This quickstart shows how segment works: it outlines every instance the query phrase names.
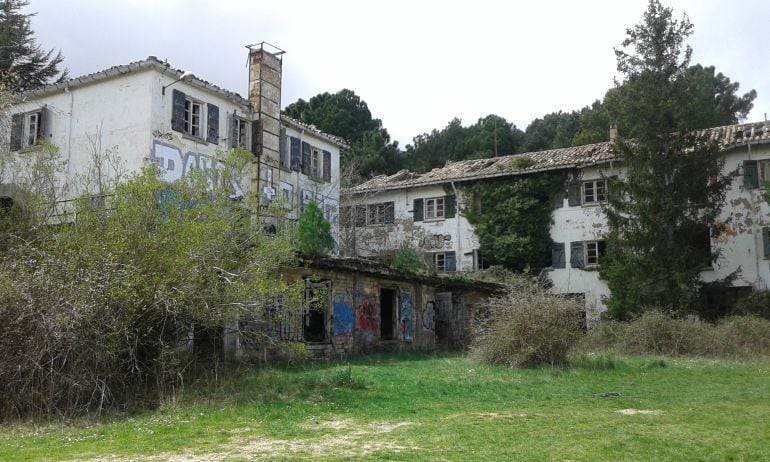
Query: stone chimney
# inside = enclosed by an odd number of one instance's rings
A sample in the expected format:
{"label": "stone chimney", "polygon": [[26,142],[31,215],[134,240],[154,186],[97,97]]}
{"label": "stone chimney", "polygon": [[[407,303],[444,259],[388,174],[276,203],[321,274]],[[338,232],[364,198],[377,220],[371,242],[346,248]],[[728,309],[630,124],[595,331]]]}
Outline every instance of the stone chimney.
{"label": "stone chimney", "polygon": [[256,156],[261,157],[263,162],[277,162],[280,155],[279,144],[281,121],[281,95],[282,55],[286,52],[265,42],[247,46],[249,50],[249,91],[248,98],[254,110],[254,122],[252,126],[252,151]]}
{"label": "stone chimney", "polygon": [[612,144],[613,143],[617,141],[618,133],[618,128],[616,124],[610,124],[609,129],[609,140]]}

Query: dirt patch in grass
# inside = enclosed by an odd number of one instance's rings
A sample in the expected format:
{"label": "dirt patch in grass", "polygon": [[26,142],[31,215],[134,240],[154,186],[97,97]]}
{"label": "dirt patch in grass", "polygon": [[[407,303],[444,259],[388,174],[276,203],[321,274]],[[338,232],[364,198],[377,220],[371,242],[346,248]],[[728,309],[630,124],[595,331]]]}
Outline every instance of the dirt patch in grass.
{"label": "dirt patch in grass", "polygon": [[229,432],[237,435],[232,442],[218,447],[215,451],[200,454],[188,453],[175,454],[169,453],[138,457],[106,457],[91,460],[93,462],[121,462],[131,460],[185,462],[220,461],[234,459],[261,460],[279,457],[283,458],[287,457],[292,458],[331,456],[346,458],[356,458],[382,451],[397,453],[419,449],[399,442],[378,439],[379,436],[413,424],[409,422],[379,422],[360,424],[350,419],[340,419],[325,421],[315,421],[302,427],[312,429],[331,429],[335,432],[317,438],[301,439],[274,439],[248,434],[253,432],[251,428],[236,429]]}
{"label": "dirt patch in grass", "polygon": [[624,409],[616,411],[615,412],[620,414],[629,416],[636,415],[658,415],[662,414],[662,411],[656,410],[643,410],[635,409],[629,408],[631,409]]}

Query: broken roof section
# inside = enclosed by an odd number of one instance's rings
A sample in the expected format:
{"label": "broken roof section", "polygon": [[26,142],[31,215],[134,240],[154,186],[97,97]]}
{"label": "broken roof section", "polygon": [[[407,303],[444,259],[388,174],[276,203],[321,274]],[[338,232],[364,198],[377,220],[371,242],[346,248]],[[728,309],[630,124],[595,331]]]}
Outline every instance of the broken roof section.
{"label": "broken roof section", "polygon": [[[377,176],[359,185],[345,189],[343,193],[354,194],[427,186],[455,182],[473,181],[483,179],[518,176],[543,171],[578,168],[609,163],[617,160],[613,152],[611,141],[601,143],[511,155],[493,158],[448,162],[444,167],[436,168],[424,174],[415,173],[403,170],[389,176],[385,175]],[[718,127],[696,131],[696,135],[718,143],[723,150],[754,144],[770,143],[770,128],[766,122],[760,122]]]}
{"label": "broken roof section", "polygon": [[[160,60],[154,56],[150,56],[146,59],[112,67],[85,75],[72,78],[60,83],[52,84],[31,91],[24,94],[24,98],[35,98],[66,91],[124,75],[149,69],[153,69],[174,79],[180,79],[185,71],[171,67],[168,63]],[[239,94],[222,88],[208,81],[201,79],[193,71],[193,76],[187,83],[197,87],[205,91],[227,99],[244,107],[251,107],[250,102]],[[344,149],[348,149],[349,145],[347,141],[339,137],[318,130],[315,126],[306,124],[282,114],[281,118],[284,123],[299,130],[310,132]]]}

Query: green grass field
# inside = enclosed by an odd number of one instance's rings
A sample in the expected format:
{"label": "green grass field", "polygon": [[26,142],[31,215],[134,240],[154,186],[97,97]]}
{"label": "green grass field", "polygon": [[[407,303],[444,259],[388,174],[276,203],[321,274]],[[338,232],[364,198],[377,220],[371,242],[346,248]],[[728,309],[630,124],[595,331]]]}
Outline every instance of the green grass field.
{"label": "green grass field", "polygon": [[568,460],[576,461],[617,460],[770,460],[770,361],[746,362],[647,358],[599,359],[583,358],[567,369],[512,370],[487,366],[461,356],[388,357],[363,358],[349,363],[252,371],[212,392],[200,386],[194,395],[189,390],[183,402],[134,416],[117,416],[100,423],[84,420],[68,424],[19,424],[1,427],[0,460],[176,460],[180,461],[221,460]]}

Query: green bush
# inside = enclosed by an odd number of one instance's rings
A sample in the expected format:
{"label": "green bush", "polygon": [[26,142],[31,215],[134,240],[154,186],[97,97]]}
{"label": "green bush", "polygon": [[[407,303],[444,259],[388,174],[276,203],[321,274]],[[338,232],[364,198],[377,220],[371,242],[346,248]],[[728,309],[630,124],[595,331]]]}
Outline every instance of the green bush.
{"label": "green bush", "polygon": [[416,250],[409,247],[402,247],[395,252],[393,259],[392,266],[400,271],[414,274],[423,271],[425,267],[423,259],[419,253]]}
{"label": "green bush", "polygon": [[317,257],[324,256],[334,247],[334,242],[331,232],[331,225],[329,221],[324,218],[322,211],[314,201],[311,201],[305,208],[299,218],[297,237],[297,242],[298,250],[305,255],[312,257]]}
{"label": "green bush", "polygon": [[753,292],[737,301],[732,314],[739,315],[755,315],[770,320],[770,291],[763,291],[761,292]]}
{"label": "green bush", "polygon": [[484,308],[485,316],[474,326],[471,352],[473,356],[485,362],[513,367],[532,367],[542,365],[563,365],[567,360],[567,354],[582,336],[582,307],[575,301],[558,295],[550,294],[541,283],[525,276],[519,276],[514,278],[508,292],[501,296],[490,299]]}

